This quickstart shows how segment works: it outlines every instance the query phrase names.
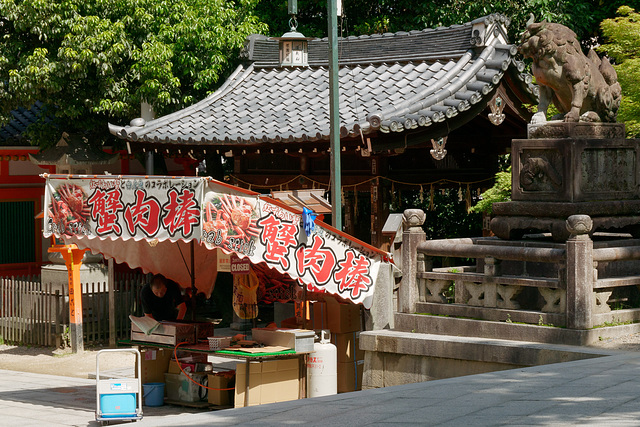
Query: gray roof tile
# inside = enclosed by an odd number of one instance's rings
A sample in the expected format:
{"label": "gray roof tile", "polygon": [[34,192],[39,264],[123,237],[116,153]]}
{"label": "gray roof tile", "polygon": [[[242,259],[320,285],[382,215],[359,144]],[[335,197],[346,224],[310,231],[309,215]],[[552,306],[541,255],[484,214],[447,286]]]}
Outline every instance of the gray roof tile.
{"label": "gray roof tile", "polygon": [[[340,117],[343,135],[359,135],[358,128],[366,135],[376,131],[395,132],[429,126],[454,118],[474,104],[488,101],[494,87],[502,80],[504,73],[511,72],[533,96],[535,90],[523,75],[520,63],[514,60],[515,51],[506,41],[503,16],[474,21],[486,25],[485,32],[488,36],[483,44],[472,41],[472,24],[405,33],[352,37],[340,41]],[[278,42],[262,36],[250,36],[245,56],[250,62],[238,68],[219,90],[200,102],[180,111],[149,122],[141,128],[110,126],[111,133],[132,140],[174,143],[191,139],[203,143],[245,144],[255,142],[301,141],[327,139],[329,128],[327,53],[327,39],[317,39],[309,41],[309,68],[278,67]]]}
{"label": "gray roof tile", "polygon": [[40,101],[36,101],[30,108],[19,108],[11,111],[12,118],[7,124],[0,128],[0,145],[29,145],[28,141],[23,135],[28,126],[36,122],[41,115],[46,114],[46,109]]}

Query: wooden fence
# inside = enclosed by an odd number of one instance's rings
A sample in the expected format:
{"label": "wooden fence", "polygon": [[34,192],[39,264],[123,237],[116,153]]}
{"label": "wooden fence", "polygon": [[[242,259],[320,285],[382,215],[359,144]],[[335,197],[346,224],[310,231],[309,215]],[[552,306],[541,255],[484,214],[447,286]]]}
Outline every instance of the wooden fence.
{"label": "wooden fence", "polygon": [[[25,345],[54,346],[68,345],[69,311],[68,286],[56,286],[50,283],[42,283],[39,276],[0,279],[0,337],[5,343]],[[83,327],[84,341],[85,345],[107,344],[109,340],[109,302],[107,282],[82,283]],[[142,315],[138,296],[145,279],[144,275],[129,274],[117,277],[115,281],[115,331],[116,339],[127,338],[130,333],[129,314]]]}

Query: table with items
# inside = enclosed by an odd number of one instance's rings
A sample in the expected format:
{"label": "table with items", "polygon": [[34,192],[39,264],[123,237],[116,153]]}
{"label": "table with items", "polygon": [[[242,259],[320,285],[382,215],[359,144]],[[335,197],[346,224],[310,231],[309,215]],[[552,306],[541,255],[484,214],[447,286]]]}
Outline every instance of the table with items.
{"label": "table with items", "polygon": [[[235,341],[232,347],[231,337],[208,337],[209,342],[187,343],[165,343],[126,339],[118,342],[122,346],[138,347],[142,355],[143,368],[142,373],[142,382],[165,382],[167,391],[167,403],[194,403],[189,406],[209,406],[200,401],[202,389],[209,389],[208,404],[219,406],[229,406],[231,399],[225,391],[235,390],[235,407],[248,406],[292,400],[306,397],[306,356],[313,351],[313,331],[276,329],[253,329],[253,337],[256,341]],[[235,388],[227,386],[231,380],[230,370],[217,373],[212,371],[206,375],[206,385],[204,380],[206,371],[200,371],[207,363],[207,356],[227,358],[245,361],[236,365],[235,374]],[[194,388],[194,393],[181,393],[186,389]],[[188,383],[176,383],[179,381],[187,381]],[[175,390],[179,391],[182,395],[177,395]]]}

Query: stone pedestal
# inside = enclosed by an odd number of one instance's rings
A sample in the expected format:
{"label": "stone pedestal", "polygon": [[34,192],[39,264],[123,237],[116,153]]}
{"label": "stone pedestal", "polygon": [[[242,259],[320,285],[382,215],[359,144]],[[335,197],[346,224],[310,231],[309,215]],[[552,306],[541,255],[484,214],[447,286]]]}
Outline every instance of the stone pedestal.
{"label": "stone pedestal", "polygon": [[551,232],[555,241],[566,241],[570,235],[564,223],[569,216],[579,214],[589,215],[593,221],[593,231],[627,232],[640,237],[640,177],[638,171],[640,152],[637,140],[624,139],[624,124],[596,123],[575,123],[553,122],[542,125],[529,125],[529,139],[512,141],[512,201],[493,205],[494,215],[490,227],[494,234],[503,239],[518,239],[527,232]]}

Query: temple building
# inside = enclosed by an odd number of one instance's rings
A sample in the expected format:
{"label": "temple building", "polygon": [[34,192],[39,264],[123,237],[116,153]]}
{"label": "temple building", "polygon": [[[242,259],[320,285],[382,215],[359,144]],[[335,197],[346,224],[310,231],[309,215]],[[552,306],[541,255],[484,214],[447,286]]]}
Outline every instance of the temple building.
{"label": "temple building", "polygon": [[[507,152],[512,139],[525,137],[530,114],[525,104],[536,104],[537,90],[524,70],[524,64],[516,59],[517,51],[507,38],[509,19],[501,15],[490,15],[462,25],[416,31],[343,38],[338,42],[339,68],[341,174],[345,231],[375,245],[381,244],[381,232],[394,192],[404,189],[422,190],[427,194],[444,187],[460,188],[461,192],[481,191],[491,186],[498,164],[498,156]],[[328,39],[302,39],[295,41],[300,53],[281,40],[254,34],[248,38],[242,54],[243,61],[218,90],[200,102],[174,113],[149,121],[134,119],[129,126],[110,125],[111,133],[126,140],[133,151],[150,151],[163,156],[184,156],[198,161],[212,155],[221,156],[231,165],[230,183],[259,191],[289,191],[307,189],[330,189]]]}

